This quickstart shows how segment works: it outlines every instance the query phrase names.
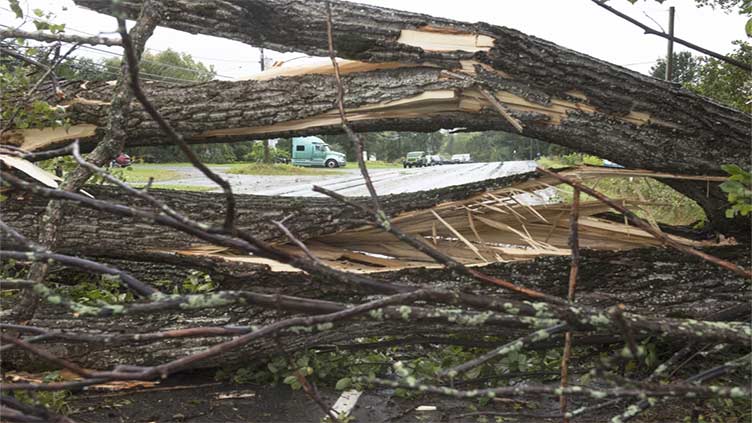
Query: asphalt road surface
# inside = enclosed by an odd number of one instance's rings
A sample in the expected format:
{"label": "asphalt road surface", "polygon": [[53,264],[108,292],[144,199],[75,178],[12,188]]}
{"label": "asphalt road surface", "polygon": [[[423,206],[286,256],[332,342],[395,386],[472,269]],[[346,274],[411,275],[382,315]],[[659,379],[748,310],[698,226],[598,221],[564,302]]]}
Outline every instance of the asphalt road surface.
{"label": "asphalt road surface", "polygon": [[[370,172],[376,191],[381,195],[420,191],[496,178],[530,171],[536,168],[536,161],[509,161],[503,162],[475,163],[414,168],[375,169]],[[232,184],[234,193],[283,196],[323,196],[311,190],[313,185],[318,185],[346,196],[367,196],[368,193],[356,164],[350,163],[346,169],[339,169],[330,176],[275,176],[227,174],[228,166],[212,166],[213,169]],[[192,167],[177,166],[169,169],[188,175],[180,180],[161,181],[160,184],[203,186],[215,185]]]}

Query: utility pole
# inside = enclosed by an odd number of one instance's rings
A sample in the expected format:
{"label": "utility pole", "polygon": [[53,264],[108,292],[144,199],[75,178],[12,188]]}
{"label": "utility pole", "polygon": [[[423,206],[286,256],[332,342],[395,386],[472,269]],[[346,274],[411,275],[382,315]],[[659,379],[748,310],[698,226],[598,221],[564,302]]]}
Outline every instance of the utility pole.
{"label": "utility pole", "polygon": [[[271,162],[270,155],[269,139],[264,139],[264,148],[263,163],[267,163],[267,164]],[[260,70],[263,72],[265,69],[265,64],[264,49],[260,47]]]}
{"label": "utility pole", "polygon": [[675,7],[671,6],[669,9],[669,29],[668,33],[670,37],[668,41],[667,55],[666,68],[665,79],[668,81],[672,81],[673,71],[673,47],[674,27]]}

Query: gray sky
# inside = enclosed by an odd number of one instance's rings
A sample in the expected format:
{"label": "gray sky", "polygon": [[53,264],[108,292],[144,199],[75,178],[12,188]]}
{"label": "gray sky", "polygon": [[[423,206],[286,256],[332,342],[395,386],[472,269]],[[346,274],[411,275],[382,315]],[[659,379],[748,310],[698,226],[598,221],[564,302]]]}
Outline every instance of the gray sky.
{"label": "gray sky", "polygon": [[[588,0],[466,0],[459,1],[430,0],[362,0],[358,2],[471,22],[481,21],[513,28],[587,54],[646,74],[657,58],[665,55],[666,41],[660,37],[644,35],[640,29],[600,8]],[[667,0],[662,5],[652,0],[643,0],[632,6],[627,0],[611,0],[610,5],[651,26],[658,27],[650,18],[667,27],[668,6],[676,6],[676,36],[721,53],[733,51],[732,40],[747,39],[744,30],[745,18],[734,13],[729,14],[709,8],[696,8],[693,0]],[[238,42],[206,36],[189,34],[159,27],[146,46],[154,52],[169,49],[190,53],[196,60],[213,65],[221,79],[234,79],[253,74],[259,71],[258,49]],[[116,30],[116,23],[114,18],[77,7],[72,0],[20,0],[29,10],[39,8],[57,13],[54,23],[67,23],[67,32],[73,34],[94,34]],[[7,1],[0,0],[0,25],[17,26],[21,23],[10,11]],[[109,57],[118,52],[117,48],[95,47],[105,52],[82,48],[79,54],[94,58]],[[302,55],[292,53],[266,52],[275,59],[287,59]],[[684,51],[684,47],[676,46],[674,51]],[[30,30],[34,27],[27,24],[22,28]]]}

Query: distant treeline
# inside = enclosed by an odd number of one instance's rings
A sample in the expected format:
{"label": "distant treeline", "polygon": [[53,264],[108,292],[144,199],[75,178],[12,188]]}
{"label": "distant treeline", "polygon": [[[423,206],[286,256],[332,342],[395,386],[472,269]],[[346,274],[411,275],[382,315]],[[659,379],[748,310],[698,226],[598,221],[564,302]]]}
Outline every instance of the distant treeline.
{"label": "distant treeline", "polygon": [[[571,153],[568,149],[533,139],[499,131],[460,133],[437,132],[429,133],[401,132],[362,133],[369,155],[388,162],[400,161],[410,151],[423,151],[448,157],[454,154],[470,154],[475,161],[499,161],[533,159],[543,156],[556,156]],[[246,141],[227,144],[199,144],[191,147],[205,163],[228,163],[244,161],[263,161],[263,141]],[[157,163],[181,161],[182,155],[176,147],[171,146],[131,148],[127,153],[144,161]],[[345,135],[326,135],[321,137],[335,150],[346,154],[348,161],[356,160],[354,147]],[[270,149],[270,157],[290,157],[291,139],[278,139],[275,147]]]}

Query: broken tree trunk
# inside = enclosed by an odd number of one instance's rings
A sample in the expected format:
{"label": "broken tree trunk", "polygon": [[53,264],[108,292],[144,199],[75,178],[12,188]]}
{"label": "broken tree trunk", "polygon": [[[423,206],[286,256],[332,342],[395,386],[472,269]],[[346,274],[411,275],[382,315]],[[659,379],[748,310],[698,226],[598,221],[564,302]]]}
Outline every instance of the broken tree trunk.
{"label": "broken tree trunk", "polygon": [[[372,116],[372,122],[362,122],[362,130],[398,129],[429,130],[451,127],[515,130],[516,125],[500,117],[476,120],[482,108],[494,109],[473,86],[478,85],[492,92],[516,122],[523,125],[525,135],[603,157],[626,166],[692,174],[721,174],[720,165],[730,163],[749,167],[748,140],[749,116],[673,85],[587,56],[511,29],[482,23],[470,24],[418,14],[346,2],[331,2],[334,44],[337,57],[376,63],[389,67],[408,66],[429,66],[458,73],[465,83],[448,88],[466,94],[451,113],[435,116],[420,111],[412,119],[403,117],[386,121]],[[221,37],[280,51],[296,51],[318,56],[328,56],[326,0],[301,2],[286,0],[232,0],[219,3],[178,0],[162,0],[166,13],[165,25],[178,30]],[[748,221],[734,222],[724,219],[725,197],[716,186],[694,183],[674,185],[701,204],[718,230],[747,234]],[[356,94],[358,83],[346,80],[346,100],[350,106],[367,106]],[[99,0],[78,0],[77,4],[105,13],[111,13],[111,2]],[[385,90],[380,71],[369,75],[368,90]],[[128,0],[117,5],[133,17],[140,9],[140,0]],[[318,133],[338,130],[336,121],[320,127]],[[334,109],[334,89],[330,81],[320,87],[332,87],[328,109]],[[229,116],[207,113],[204,120],[226,120]],[[390,95],[383,95],[380,101],[395,99]],[[422,86],[411,82],[403,86]],[[320,109],[309,116],[321,115]],[[306,103],[310,97],[300,96]],[[267,125],[260,122],[248,126]],[[430,72],[421,68],[418,73]]]}
{"label": "broken tree trunk", "polygon": [[[578,287],[578,304],[607,307],[620,303],[646,316],[702,319],[713,313],[747,304],[751,298],[745,280],[694,257],[678,255],[671,250],[639,249],[626,252],[605,252],[583,251],[581,266],[583,270]],[[158,314],[113,316],[105,318],[73,317],[70,312],[53,305],[41,308],[29,325],[64,331],[89,331],[95,333],[141,333],[199,326],[262,325],[293,314],[254,306],[236,305],[228,308],[188,311],[172,310]],[[293,350],[316,346],[352,345],[354,339],[375,336],[408,337],[416,342],[435,343],[450,343],[491,347],[479,334],[499,337],[497,344],[520,335],[518,330],[501,322],[475,326],[466,326],[432,320],[431,321],[351,321],[337,326],[337,330],[284,336],[283,345]],[[216,267],[204,259],[204,265],[198,261],[174,263],[178,266],[116,262],[112,264],[131,265],[136,275],[162,280],[173,278],[180,284],[187,266],[202,267],[221,281],[221,289],[245,289],[272,294],[293,295],[332,301],[363,302],[366,296],[348,285],[335,284],[300,273],[271,273],[260,268],[254,273],[239,265],[235,273],[231,267]],[[221,337],[188,339],[165,339],[149,342],[123,344],[50,340],[41,342],[47,349],[89,368],[107,368],[115,364],[133,364],[152,365],[176,358],[226,339]],[[542,257],[530,262],[495,264],[483,268],[486,273],[514,281],[520,285],[562,296],[566,296],[566,280],[569,269],[569,257]],[[410,269],[373,275],[384,281],[396,281],[403,284],[470,291],[504,301],[515,297],[500,289],[457,276],[448,270]],[[201,362],[202,367],[253,361],[279,352],[272,339],[266,339],[221,357],[221,362],[213,361]],[[709,250],[713,254],[749,267],[750,259],[745,247],[725,247]],[[48,364],[35,360],[30,362],[27,355],[17,351],[13,354],[3,353],[3,366],[29,369]],[[622,343],[621,336],[594,336],[588,343]],[[578,344],[583,346],[590,337],[586,333]]]}
{"label": "broken tree trunk", "polygon": [[[136,221],[67,202],[65,206],[65,218],[59,229],[59,242],[53,247],[57,251],[100,257],[119,257],[142,258],[150,255],[149,250],[188,249],[195,243],[206,244],[190,235],[150,222]],[[273,222],[285,220],[285,225],[302,240],[365,225],[367,216],[335,199],[312,197],[278,197],[236,194],[237,226],[248,231],[261,240],[270,241],[289,241]],[[383,196],[380,203],[389,217],[408,211],[430,208],[444,202],[463,200],[491,189],[503,188],[521,182],[535,183],[540,177],[533,172],[421,192]],[[224,213],[224,194],[161,190],[152,190],[153,195],[195,220],[207,224],[221,223]],[[0,202],[0,210],[4,221],[29,238],[35,240],[47,199],[30,193],[12,192],[8,201]],[[97,199],[139,207],[150,208],[143,200],[130,197],[113,187],[93,187],[86,187]],[[0,235],[6,250],[15,243],[4,234]],[[364,204],[368,199],[360,199]]]}
{"label": "broken tree trunk", "polygon": [[[561,47],[511,29],[481,23],[471,24],[346,2],[332,2],[334,46],[339,57],[370,62],[345,64],[345,101],[352,126],[358,131],[399,130],[430,131],[459,126],[472,130],[499,129],[513,131],[522,124],[524,135],[603,157],[626,166],[697,175],[720,175],[722,164],[733,163],[748,167],[748,116],[678,87]],[[146,84],[147,94],[170,122],[192,143],[218,142],[342,131],[336,113],[335,84],[328,67],[292,71],[289,76],[260,81],[212,82],[189,86]],[[325,0],[298,2],[286,0],[204,2],[163,0],[166,26],[183,31],[218,36],[281,51],[293,50],[321,56],[327,53]],[[31,149],[44,149],[79,137],[94,143],[101,135],[111,88],[104,84],[70,82],[65,100],[52,102],[67,105],[74,124],[71,129],[18,130],[5,133],[4,140]],[[676,186],[703,206],[712,224],[723,231],[747,233],[723,217],[726,200],[716,184],[688,182]],[[156,145],[163,141],[157,126],[138,109],[131,117],[129,145]],[[80,0],[76,3],[104,13],[111,13],[109,0]],[[141,1],[119,1],[118,5],[132,17],[140,10]],[[510,117],[503,118],[497,109],[504,109]]]}
{"label": "broken tree trunk", "polygon": [[[381,201],[393,224],[406,233],[425,239],[445,254],[467,265],[487,264],[494,261],[523,260],[542,255],[568,255],[568,232],[564,215],[569,212],[569,204],[527,204],[527,200],[540,203],[542,196],[535,191],[558,184],[553,177],[538,177],[534,172],[416,193],[383,196]],[[296,256],[304,252],[283,236],[273,222],[283,220],[297,236],[305,241],[312,253],[329,265],[344,270],[367,273],[414,267],[439,266],[429,256],[403,243],[382,229],[368,226],[361,215],[350,207],[328,198],[306,198],[239,195],[237,205],[239,226],[263,240],[277,243]],[[60,241],[55,247],[58,252],[95,257],[118,257],[141,260],[167,259],[170,255],[217,256],[229,261],[271,265],[273,270],[292,271],[291,267],[278,262],[235,252],[223,246],[213,246],[197,238],[147,220],[123,219],[119,216],[73,204],[69,204]],[[608,206],[594,200],[581,204],[580,240],[583,248],[621,250],[661,245],[653,236],[639,228],[597,217],[609,210]],[[219,225],[223,207],[220,194],[155,191],[153,195],[197,221]],[[46,199],[27,193],[12,193],[9,200],[0,205],[5,220],[27,236],[34,236]],[[605,176],[678,176],[638,170],[579,167],[560,171],[585,180]],[[99,199],[149,209],[148,205],[108,188],[92,187],[91,191]],[[717,245],[717,241],[696,239],[678,235],[673,238],[683,244],[698,247]],[[5,240],[6,245],[13,246],[13,240]]]}

